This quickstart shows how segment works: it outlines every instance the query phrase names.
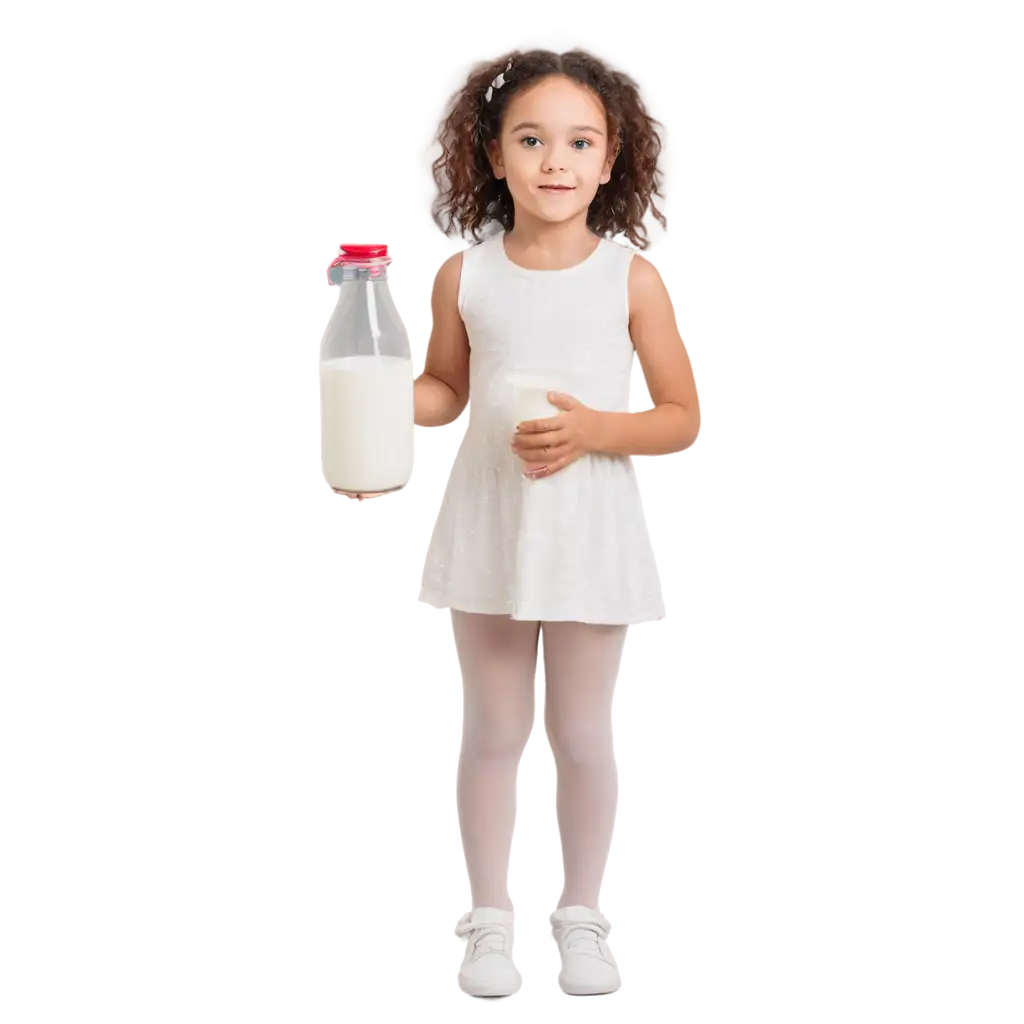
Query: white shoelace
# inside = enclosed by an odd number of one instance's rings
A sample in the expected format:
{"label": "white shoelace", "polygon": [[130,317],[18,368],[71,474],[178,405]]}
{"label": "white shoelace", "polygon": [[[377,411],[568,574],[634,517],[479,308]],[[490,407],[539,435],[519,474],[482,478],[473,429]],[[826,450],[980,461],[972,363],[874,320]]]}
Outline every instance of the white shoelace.
{"label": "white shoelace", "polygon": [[475,961],[487,953],[498,953],[507,954],[506,941],[508,935],[504,926],[485,924],[472,924],[468,916],[459,921],[454,934],[460,937],[464,937],[474,932],[471,961]]}
{"label": "white shoelace", "polygon": [[606,963],[610,963],[601,950],[597,939],[607,937],[607,930],[597,923],[581,922],[571,922],[560,926],[560,940],[564,945],[566,951],[594,957]]}

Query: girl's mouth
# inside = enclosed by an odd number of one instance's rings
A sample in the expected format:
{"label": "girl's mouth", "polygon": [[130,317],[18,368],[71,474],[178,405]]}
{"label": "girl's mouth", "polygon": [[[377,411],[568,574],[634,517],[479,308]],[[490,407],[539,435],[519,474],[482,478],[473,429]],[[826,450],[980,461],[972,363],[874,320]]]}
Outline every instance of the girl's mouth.
{"label": "girl's mouth", "polygon": [[564,186],[540,186],[541,189],[546,191],[553,192],[566,192],[574,190],[572,187]]}

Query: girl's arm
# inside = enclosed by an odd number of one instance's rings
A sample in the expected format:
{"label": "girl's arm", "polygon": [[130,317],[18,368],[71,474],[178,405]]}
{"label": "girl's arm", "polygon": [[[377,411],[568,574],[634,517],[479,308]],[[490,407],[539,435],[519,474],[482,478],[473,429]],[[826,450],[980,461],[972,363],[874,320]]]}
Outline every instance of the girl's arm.
{"label": "girl's arm", "polygon": [[640,413],[598,411],[594,421],[593,451],[628,455],[657,455],[683,450],[694,443],[700,428],[699,403],[690,361],[677,327],[670,297],[657,269],[641,255],[635,253],[629,271],[629,330],[655,408]]}
{"label": "girl's arm", "polygon": [[469,347],[468,336],[458,308],[458,293],[462,263],[461,251],[445,261],[436,275],[431,300],[433,320],[423,374],[414,381],[414,423],[421,426],[438,426],[448,424],[459,417],[469,401]]}

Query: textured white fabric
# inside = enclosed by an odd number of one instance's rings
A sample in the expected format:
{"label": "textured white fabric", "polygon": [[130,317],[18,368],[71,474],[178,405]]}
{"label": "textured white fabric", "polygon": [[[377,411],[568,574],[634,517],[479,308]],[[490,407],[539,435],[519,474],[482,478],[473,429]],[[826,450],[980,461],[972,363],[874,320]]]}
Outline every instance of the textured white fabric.
{"label": "textured white fabric", "polygon": [[458,303],[471,346],[469,423],[451,471],[426,556],[418,599],[434,606],[529,620],[628,624],[665,618],[660,582],[631,457],[605,453],[587,454],[550,476],[532,480],[522,476],[523,462],[509,447],[516,423],[511,377],[520,373],[552,380],[552,390],[566,392],[592,408],[627,412],[634,349],[628,330],[628,269],[635,251],[604,237],[585,261],[564,270],[530,270],[513,263],[505,251],[503,232],[464,251]]}

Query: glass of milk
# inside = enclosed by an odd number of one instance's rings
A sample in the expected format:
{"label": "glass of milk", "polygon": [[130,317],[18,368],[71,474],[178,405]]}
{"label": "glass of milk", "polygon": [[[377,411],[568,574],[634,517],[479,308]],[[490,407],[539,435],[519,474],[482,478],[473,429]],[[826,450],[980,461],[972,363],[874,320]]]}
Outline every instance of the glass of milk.
{"label": "glass of milk", "polygon": [[520,423],[562,415],[562,410],[548,401],[547,394],[552,391],[566,393],[561,381],[549,375],[516,373],[509,378],[512,390],[512,401],[513,421],[510,428],[513,433]]}
{"label": "glass of milk", "polygon": [[534,375],[517,373],[508,378],[512,388],[514,421],[511,426],[513,431],[522,422],[546,418],[560,414],[562,410],[548,401],[547,396],[549,392],[564,392],[560,382],[547,375]]}

